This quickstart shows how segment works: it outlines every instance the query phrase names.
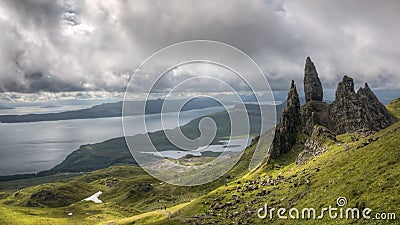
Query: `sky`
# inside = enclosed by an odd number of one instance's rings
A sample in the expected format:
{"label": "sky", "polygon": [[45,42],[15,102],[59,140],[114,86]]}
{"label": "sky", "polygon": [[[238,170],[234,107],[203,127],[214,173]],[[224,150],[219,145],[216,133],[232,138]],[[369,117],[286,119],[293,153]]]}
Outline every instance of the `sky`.
{"label": "sky", "polygon": [[[375,1],[369,0],[307,0],[303,1],[293,0],[184,0],[113,0],[0,0],[0,92],[25,93],[51,93],[85,91],[123,91],[134,72],[143,61],[157,51],[175,43],[198,39],[222,42],[238,48],[252,58],[261,67],[273,90],[287,90],[292,79],[301,84],[306,56],[310,56],[315,63],[324,87],[333,89],[345,74],[352,76],[357,84],[368,82],[372,88],[400,88],[400,27],[399,20],[400,2],[396,0]],[[207,74],[211,66],[194,66],[170,72],[176,76]],[[142,73],[132,81],[139,87],[156,75]],[[162,86],[170,87],[176,84],[173,79],[166,79]]]}

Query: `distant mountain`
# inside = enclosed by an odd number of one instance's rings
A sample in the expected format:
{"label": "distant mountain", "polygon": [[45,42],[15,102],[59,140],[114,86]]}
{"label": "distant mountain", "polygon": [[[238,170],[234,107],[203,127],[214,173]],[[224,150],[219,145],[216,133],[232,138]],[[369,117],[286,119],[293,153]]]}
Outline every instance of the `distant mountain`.
{"label": "distant mountain", "polygon": [[[118,117],[122,116],[122,110],[123,102],[110,103],[106,103],[94,106],[90,108],[73,111],[60,112],[56,113],[37,114],[15,115],[0,115],[0,123],[17,123],[28,122],[51,121],[63,120],[78,119],[103,118],[110,117]],[[186,111],[196,109],[201,109],[222,106],[217,101],[207,98],[194,98],[182,107],[181,111]],[[156,114],[161,112],[164,101],[163,99],[158,99],[154,100],[148,100],[146,103],[146,114]],[[137,101],[125,101],[125,107],[129,107],[129,112],[128,116],[133,115],[141,115],[143,110],[139,107],[143,106],[143,102]],[[173,107],[170,108],[179,110],[179,106],[182,105],[182,100],[168,100],[168,104]],[[165,112],[171,112],[170,110]],[[176,105],[176,107],[172,106]]]}

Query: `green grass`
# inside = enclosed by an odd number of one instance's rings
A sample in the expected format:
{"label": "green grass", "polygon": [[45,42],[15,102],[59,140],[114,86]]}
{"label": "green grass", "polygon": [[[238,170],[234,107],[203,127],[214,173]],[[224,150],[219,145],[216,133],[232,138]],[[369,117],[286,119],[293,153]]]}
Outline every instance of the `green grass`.
{"label": "green grass", "polygon": [[[400,215],[397,207],[400,203],[399,198],[399,166],[400,154],[397,148],[399,146],[400,124],[398,123],[374,136],[380,139],[369,145],[356,149],[369,138],[350,138],[354,135],[342,135],[339,139],[348,141],[349,150],[343,145],[339,146],[335,144],[331,145],[328,151],[304,166],[295,166],[294,161],[301,149],[298,145],[289,153],[276,160],[271,160],[261,168],[238,179],[242,183],[260,177],[264,180],[270,176],[275,178],[279,175],[288,177],[296,175],[300,180],[301,185],[297,188],[293,188],[291,183],[283,183],[277,186],[267,186],[265,190],[272,190],[271,194],[258,200],[257,204],[263,203],[274,204],[286,207],[295,205],[299,209],[312,206],[318,208],[334,205],[337,197],[344,196],[348,199],[350,207],[365,202],[366,206],[380,212],[395,212]],[[195,195],[199,190],[193,187],[193,192],[186,192],[186,201],[195,199],[192,203],[185,205],[174,203],[170,204],[167,213],[153,205],[154,209],[143,206],[156,201],[152,196],[145,195],[131,201],[125,202],[120,194],[126,191],[107,190],[102,183],[108,178],[129,176],[130,172],[139,173],[134,167],[114,167],[106,170],[99,171],[75,178],[67,183],[54,184],[53,190],[58,190],[65,184],[72,186],[76,181],[82,195],[76,195],[81,199],[90,195],[99,189],[105,193],[99,198],[109,203],[103,204],[85,203],[81,202],[72,206],[53,208],[29,208],[20,206],[33,191],[49,186],[43,185],[21,190],[18,198],[10,197],[4,200],[0,210],[4,216],[0,221],[5,224],[14,224],[10,221],[18,221],[18,224],[66,224],[79,221],[79,224],[94,224],[107,221],[116,222],[120,224],[182,224],[182,221],[189,222],[192,216],[204,213],[209,207],[202,202],[212,200],[222,194],[228,202],[232,194],[239,194],[236,190],[237,180],[199,197]],[[183,192],[182,187],[171,187],[165,184],[156,184],[152,180],[158,193],[166,191],[182,196]],[[237,205],[238,210],[243,210],[246,203],[256,199],[255,193],[250,192],[241,197],[247,202]],[[256,223],[263,223],[282,224],[280,220],[266,221],[255,219],[254,215],[247,218]],[[302,196],[306,189],[305,181],[306,173],[311,177],[311,186],[309,192]],[[240,165],[233,170],[243,171],[247,169],[245,165]],[[284,224],[296,224],[300,222],[295,220],[287,220]],[[320,224],[333,221],[306,221],[310,223]],[[137,181],[126,181],[131,185],[138,182],[141,178],[138,174]],[[349,222],[338,220],[337,224],[346,224]],[[223,222],[233,222],[237,219],[228,219]],[[68,217],[67,212],[73,212],[74,216]],[[122,184],[118,189],[124,189]],[[174,208],[174,204],[181,207]],[[275,166],[280,166],[279,171]],[[314,168],[319,168],[318,173]],[[167,218],[170,213],[172,218]],[[90,190],[86,191],[88,185]],[[273,189],[277,187],[281,189]]]}
{"label": "green grass", "polygon": [[[124,215],[118,212],[117,208],[116,208],[111,205],[107,205],[81,202],[83,203],[78,203],[73,206],[62,208],[37,208],[27,207],[11,206],[4,204],[1,205],[0,210],[0,224],[32,224],[36,225],[43,224],[61,225],[66,224],[81,224],[85,225],[96,224],[100,222],[124,217]],[[71,216],[67,215],[72,212]]]}
{"label": "green grass", "polygon": [[[89,173],[70,179],[50,183],[46,183],[13,191],[7,190],[0,191],[0,210],[8,216],[3,217],[0,224],[67,224],[73,221],[80,221],[79,224],[95,224],[106,221],[127,218],[150,212],[155,213],[145,214],[155,216],[161,220],[166,215],[157,213],[162,206],[167,206],[170,213],[176,212],[179,207],[174,207],[191,201],[227,183],[225,176],[205,185],[190,187],[175,186],[161,182],[152,177],[139,167],[135,166],[116,166]],[[231,179],[238,179],[247,173],[247,168],[254,151],[255,145],[245,150],[241,161],[234,166],[228,173]],[[92,195],[98,191],[104,192],[99,198],[105,203],[97,204],[88,202],[79,201]],[[140,185],[147,182],[152,183],[153,190],[142,190]],[[51,193],[50,197],[39,194],[44,192]],[[73,216],[67,216],[69,212],[73,212]],[[26,207],[30,205],[38,207]]]}
{"label": "green grass", "polygon": [[159,222],[169,218],[172,214],[176,212],[191,203],[189,202],[185,203],[170,207],[164,210],[157,210],[141,214],[135,216],[122,219],[118,220],[111,220],[106,222],[100,223],[100,225],[113,224],[117,225],[120,224],[146,224],[150,223]]}
{"label": "green grass", "polygon": [[45,183],[49,183],[57,181],[60,181],[78,176],[83,175],[83,173],[58,173],[56,174],[47,176],[31,178],[18,180],[10,181],[4,181],[0,182],[0,191],[13,191],[18,190],[29,187],[42,184]]}
{"label": "green grass", "polygon": [[399,120],[400,118],[400,98],[396,98],[398,99],[394,99],[387,107],[387,108],[391,114],[398,118]]}

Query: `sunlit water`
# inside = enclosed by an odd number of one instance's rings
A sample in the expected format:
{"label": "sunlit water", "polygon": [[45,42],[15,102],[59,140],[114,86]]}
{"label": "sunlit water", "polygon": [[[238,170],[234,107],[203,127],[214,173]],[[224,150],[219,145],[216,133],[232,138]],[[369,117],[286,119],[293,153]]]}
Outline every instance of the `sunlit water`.
{"label": "sunlit water", "polygon": [[[81,145],[100,142],[113,138],[123,136],[122,121],[120,117],[110,118],[84,119],[76,120],[52,121],[28,123],[20,123],[8,124],[0,123],[0,175],[37,172],[43,170],[49,169],[64,160],[66,156],[75,150]],[[223,110],[221,106],[211,108],[181,112],[179,119],[181,125],[186,123],[193,119]],[[162,126],[159,119],[160,115],[147,115],[146,123],[148,132],[161,130]],[[171,124],[177,124],[171,121],[177,119],[175,113],[166,113],[163,118],[165,129],[175,128]],[[142,127],[138,125],[130,135],[144,133],[147,131]],[[130,122],[137,121],[138,124],[143,123],[143,116],[131,116]]]}
{"label": "sunlit water", "polygon": [[241,151],[251,144],[252,138],[248,138],[244,139],[235,139],[224,141],[223,144],[219,145],[212,145],[199,147],[198,149],[190,151],[180,151],[172,150],[164,151],[156,153],[142,152],[146,153],[164,157],[167,158],[179,159],[187,155],[200,156],[202,156],[202,153],[209,151],[214,152],[223,152],[225,151],[234,153],[235,152],[239,152]]}

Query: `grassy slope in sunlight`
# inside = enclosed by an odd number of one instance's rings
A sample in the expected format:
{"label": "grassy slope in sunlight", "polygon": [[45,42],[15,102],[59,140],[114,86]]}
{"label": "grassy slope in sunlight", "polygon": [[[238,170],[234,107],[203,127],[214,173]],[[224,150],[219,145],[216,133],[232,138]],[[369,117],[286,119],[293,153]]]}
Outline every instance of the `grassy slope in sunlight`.
{"label": "grassy slope in sunlight", "polygon": [[396,98],[398,99],[394,99],[387,107],[387,108],[390,112],[391,113],[396,117],[399,119],[400,119],[400,98]]}
{"label": "grassy slope in sunlight", "polygon": [[[181,224],[195,221],[201,224],[228,224],[237,221],[258,224],[297,224],[301,223],[316,224],[397,224],[400,216],[400,148],[400,121],[388,128],[368,137],[362,137],[361,135],[351,134],[342,135],[338,137],[339,142],[330,146],[328,151],[302,166],[298,166],[293,162],[300,151],[299,146],[295,147],[292,152],[282,156],[277,160],[270,160],[268,164],[253,173],[247,175],[237,181],[232,182],[227,186],[221,187],[198,199],[171,216],[173,218],[151,223],[155,224]],[[313,207],[319,212],[322,208],[330,206],[335,207],[337,197],[346,197],[348,201],[347,207],[369,208],[373,210],[371,215],[377,212],[395,212],[398,220],[392,221],[339,219],[333,220],[326,217],[322,220],[307,220],[303,219],[297,220],[278,220],[276,214],[274,219],[259,219],[255,211],[266,203],[270,206],[275,208],[282,207],[286,208],[295,207],[301,209],[308,207]],[[275,180],[279,174],[286,179],[276,186],[263,186],[258,184],[258,190],[245,192],[242,196],[237,187],[243,188],[245,184],[258,179],[265,180],[272,176]],[[245,203],[236,203],[229,207],[214,211],[217,216],[208,216],[205,212],[211,209],[210,205],[231,202],[233,193],[244,199]],[[270,194],[261,196],[256,196],[263,188]],[[390,104],[393,109],[399,109],[400,101],[395,104]],[[308,191],[305,183],[308,176],[311,183]],[[280,165],[280,169],[272,168],[272,165]],[[249,214],[236,213],[249,211]],[[295,182],[301,183],[295,188]],[[400,111],[393,110],[393,114]]]}
{"label": "grassy slope in sunlight", "polygon": [[[83,175],[72,179],[39,185],[16,191],[6,191],[0,192],[0,212],[8,216],[0,217],[0,224],[66,224],[79,221],[79,224],[94,224],[110,220],[115,220],[156,211],[147,215],[155,215],[162,206],[167,206],[171,213],[176,211],[180,207],[173,207],[181,204],[186,203],[207,193],[227,183],[226,177],[224,176],[208,184],[192,187],[178,187],[161,182],[152,177],[140,168],[135,166],[116,166]],[[228,172],[230,179],[238,179],[247,173],[248,165],[253,154],[255,145],[246,149],[240,162]],[[105,203],[99,204],[88,202],[81,202],[81,200],[97,192],[98,191],[104,192],[98,197]],[[151,183],[153,190],[143,190],[142,184]],[[31,204],[37,207],[26,207]],[[70,212],[73,216],[67,216]]]}

